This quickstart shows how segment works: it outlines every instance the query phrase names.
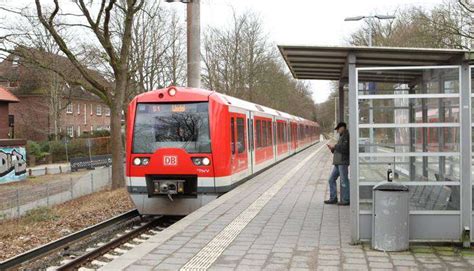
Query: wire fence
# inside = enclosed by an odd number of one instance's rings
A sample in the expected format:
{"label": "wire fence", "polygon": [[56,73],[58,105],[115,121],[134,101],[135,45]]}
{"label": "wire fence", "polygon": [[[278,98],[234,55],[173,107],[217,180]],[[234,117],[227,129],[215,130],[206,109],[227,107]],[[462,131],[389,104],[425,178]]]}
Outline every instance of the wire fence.
{"label": "wire fence", "polygon": [[90,171],[79,177],[72,177],[53,180],[38,184],[27,186],[22,186],[5,190],[0,192],[0,220],[15,218],[19,217],[30,210],[40,207],[47,207],[65,202],[79,197],[110,188],[111,184],[111,167],[103,167]]}

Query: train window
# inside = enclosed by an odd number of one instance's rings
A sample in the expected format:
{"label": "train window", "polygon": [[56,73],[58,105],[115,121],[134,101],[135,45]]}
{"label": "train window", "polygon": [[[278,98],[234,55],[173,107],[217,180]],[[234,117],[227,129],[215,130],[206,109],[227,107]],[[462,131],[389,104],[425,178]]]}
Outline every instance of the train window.
{"label": "train window", "polygon": [[163,104],[157,103],[138,103],[135,118],[135,125],[133,133],[133,153],[154,153],[157,149],[164,148],[181,148],[190,153],[207,153],[211,152],[211,148],[209,130],[209,123],[208,102],[199,102],[197,103]]}
{"label": "train window", "polygon": [[268,142],[267,127],[267,121],[262,121],[262,128],[263,132],[262,135],[263,133],[262,140],[263,138],[262,143],[262,147],[264,147],[268,146]]}
{"label": "train window", "polygon": [[261,120],[256,120],[256,127],[255,131],[256,143],[256,147],[258,148],[262,147],[262,143],[261,128]]}
{"label": "train window", "polygon": [[246,148],[245,135],[245,123],[243,118],[237,118],[237,150],[239,154],[245,152]]}
{"label": "train window", "polygon": [[231,118],[231,124],[230,122],[231,131],[230,129],[231,135],[231,153],[234,154],[235,154],[235,131],[234,122],[234,118]]}

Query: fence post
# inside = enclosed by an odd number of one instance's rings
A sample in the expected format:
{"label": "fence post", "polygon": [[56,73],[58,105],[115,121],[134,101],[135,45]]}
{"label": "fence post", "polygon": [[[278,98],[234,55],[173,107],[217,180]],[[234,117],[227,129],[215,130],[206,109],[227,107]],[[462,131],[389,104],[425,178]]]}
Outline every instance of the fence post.
{"label": "fence post", "polygon": [[95,192],[94,191],[94,179],[93,181],[94,177],[93,179],[94,172],[91,172],[91,193]]}
{"label": "fence post", "polygon": [[20,203],[19,194],[19,190],[17,187],[16,192],[16,198],[17,212],[17,216],[19,219],[20,215]]}
{"label": "fence post", "polygon": [[73,190],[73,181],[71,176],[70,178],[70,189],[71,199],[75,198],[74,197]]}
{"label": "fence post", "polygon": [[50,195],[49,190],[49,183],[46,183],[47,198],[47,205],[49,208],[49,200],[50,202],[49,197],[49,193]]}
{"label": "fence post", "polygon": [[44,175],[48,175],[48,169],[49,168],[45,167],[45,171]]}
{"label": "fence post", "polygon": [[62,173],[62,168],[63,167],[59,166],[59,173]]}

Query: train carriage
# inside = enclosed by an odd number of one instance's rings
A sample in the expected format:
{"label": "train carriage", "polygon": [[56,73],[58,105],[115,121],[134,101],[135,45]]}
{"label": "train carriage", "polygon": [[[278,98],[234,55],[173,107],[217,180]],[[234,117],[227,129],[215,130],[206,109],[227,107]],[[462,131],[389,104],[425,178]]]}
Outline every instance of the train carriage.
{"label": "train carriage", "polygon": [[186,215],[240,184],[251,176],[287,157],[319,141],[319,124],[295,116],[213,91],[189,88],[170,87],[141,94],[134,98],[130,104],[127,123],[126,160],[127,187],[133,201],[141,214]]}

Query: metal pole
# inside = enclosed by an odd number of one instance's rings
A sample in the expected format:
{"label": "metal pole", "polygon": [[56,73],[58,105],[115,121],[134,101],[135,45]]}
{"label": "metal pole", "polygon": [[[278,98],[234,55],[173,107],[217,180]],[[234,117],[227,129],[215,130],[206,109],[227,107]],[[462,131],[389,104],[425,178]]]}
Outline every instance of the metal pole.
{"label": "metal pole", "polygon": [[351,231],[351,243],[356,245],[359,241],[359,196],[358,164],[358,111],[357,88],[356,56],[350,53],[347,58],[348,69],[349,87],[349,121],[350,143],[350,191],[351,205],[350,203]]}
{"label": "metal pole", "polygon": [[[461,126],[460,130],[461,134],[461,140],[460,144],[461,150],[461,177],[461,204],[460,208],[461,212],[461,230],[463,238],[463,246],[470,246],[470,240],[473,238],[471,226],[472,222],[472,189],[471,176],[472,164],[471,157],[472,159],[471,116],[471,104],[470,73],[470,69],[468,61],[464,60],[462,64],[461,69],[461,95],[460,116]],[[469,232],[470,236],[466,236]]]}
{"label": "metal pole", "polygon": [[192,2],[187,4],[187,83],[188,87],[199,88],[201,79],[200,72],[201,68],[200,67],[200,26],[200,0],[193,0]]}
{"label": "metal pole", "polygon": [[91,193],[95,192],[94,191],[94,176],[92,175],[94,175],[92,171],[91,173]]}
{"label": "metal pole", "polygon": [[68,163],[69,161],[68,154],[67,141],[65,141],[65,145],[66,159]]}
{"label": "metal pole", "polygon": [[19,189],[16,189],[16,198],[17,212],[17,216],[19,219],[20,215],[20,200]]}

